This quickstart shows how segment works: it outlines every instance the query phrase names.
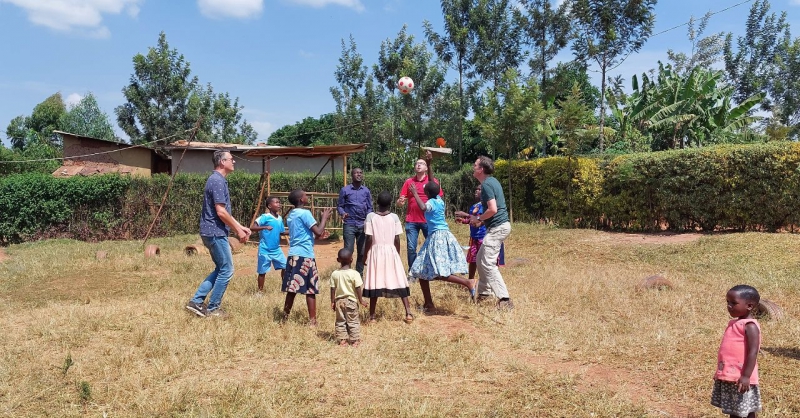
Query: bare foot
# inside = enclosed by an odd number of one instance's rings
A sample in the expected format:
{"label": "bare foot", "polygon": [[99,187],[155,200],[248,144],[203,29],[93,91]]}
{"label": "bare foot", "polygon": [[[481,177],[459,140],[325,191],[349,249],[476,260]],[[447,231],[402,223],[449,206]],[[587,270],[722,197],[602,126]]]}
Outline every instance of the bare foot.
{"label": "bare foot", "polygon": [[352,343],[352,347],[354,347],[354,348],[359,346],[360,344],[360,340],[357,340]]}
{"label": "bare foot", "polygon": [[407,312],[405,317],[404,322],[409,324],[413,322],[414,320],[414,316],[409,312]]}
{"label": "bare foot", "polygon": [[316,319],[311,319],[309,323],[309,327],[312,328],[316,328],[317,324],[317,323]]}
{"label": "bare foot", "polygon": [[347,346],[348,344],[347,340],[340,340],[338,345],[341,346]]}
{"label": "bare foot", "polygon": [[431,303],[432,304],[427,304],[423,305],[423,311],[426,312],[435,312],[436,310],[436,309],[435,305]]}

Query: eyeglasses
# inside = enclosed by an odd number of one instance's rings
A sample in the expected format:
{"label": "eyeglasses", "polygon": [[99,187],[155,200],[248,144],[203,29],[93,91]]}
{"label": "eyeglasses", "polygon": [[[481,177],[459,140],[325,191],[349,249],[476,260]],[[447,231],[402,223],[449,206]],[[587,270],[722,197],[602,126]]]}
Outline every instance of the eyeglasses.
{"label": "eyeglasses", "polygon": [[234,158],[224,158],[220,161],[224,161],[229,160],[232,162],[235,162]]}

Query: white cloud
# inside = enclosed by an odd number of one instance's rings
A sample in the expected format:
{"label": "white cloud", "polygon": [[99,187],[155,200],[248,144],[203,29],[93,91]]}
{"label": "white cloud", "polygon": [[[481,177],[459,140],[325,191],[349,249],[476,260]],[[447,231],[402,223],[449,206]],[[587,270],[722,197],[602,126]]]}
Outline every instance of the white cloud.
{"label": "white cloud", "polygon": [[130,16],[135,18],[140,10],[138,4],[144,0],[10,0],[0,0],[0,3],[9,3],[23,9],[27,12],[29,20],[34,24],[44,26],[59,31],[81,33],[88,36],[102,38],[110,36],[110,30],[102,24],[104,14],[119,14],[124,11]]}
{"label": "white cloud", "polygon": [[214,18],[221,18],[230,17],[243,19],[259,16],[263,9],[263,0],[198,0],[198,5],[202,14],[207,17]]}
{"label": "white cloud", "polygon": [[258,138],[257,142],[266,142],[270,134],[276,130],[274,124],[270,122],[262,121],[251,121],[253,122],[247,121],[254,129],[258,134]]}
{"label": "white cloud", "polygon": [[315,54],[301,49],[298,53],[301,57],[308,59],[311,58],[313,58],[317,55]]}
{"label": "white cloud", "polygon": [[69,108],[70,108],[78,104],[83,97],[79,94],[77,93],[73,93],[69,95],[68,95],[64,100],[65,105]]}
{"label": "white cloud", "polygon": [[363,5],[360,0],[288,0],[289,2],[300,5],[309,6],[316,8],[321,8],[331,4],[351,8],[355,10],[360,12],[365,9]]}

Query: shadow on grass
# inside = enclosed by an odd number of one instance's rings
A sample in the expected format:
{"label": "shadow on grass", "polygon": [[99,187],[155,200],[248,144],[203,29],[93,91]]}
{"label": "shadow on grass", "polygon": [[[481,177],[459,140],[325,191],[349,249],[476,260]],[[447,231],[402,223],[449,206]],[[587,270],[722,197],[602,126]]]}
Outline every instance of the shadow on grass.
{"label": "shadow on grass", "polygon": [[789,358],[797,360],[800,360],[800,348],[773,347],[763,347],[762,350],[770,354]]}

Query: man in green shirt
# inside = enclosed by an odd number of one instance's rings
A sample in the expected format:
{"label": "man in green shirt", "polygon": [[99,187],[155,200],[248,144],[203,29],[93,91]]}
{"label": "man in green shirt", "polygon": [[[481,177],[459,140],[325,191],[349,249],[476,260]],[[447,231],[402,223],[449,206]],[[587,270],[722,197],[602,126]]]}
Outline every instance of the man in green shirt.
{"label": "man in green shirt", "polygon": [[504,241],[509,236],[511,229],[507,208],[502,187],[498,180],[493,176],[494,170],[494,164],[491,158],[484,156],[480,156],[473,165],[473,175],[481,184],[481,202],[485,212],[477,216],[471,216],[470,222],[471,226],[479,227],[484,224],[486,228],[486,234],[477,255],[477,264],[479,276],[478,291],[479,296],[487,297],[490,291],[499,299],[497,308],[510,310],[514,308],[507,288],[497,264],[497,259]]}

